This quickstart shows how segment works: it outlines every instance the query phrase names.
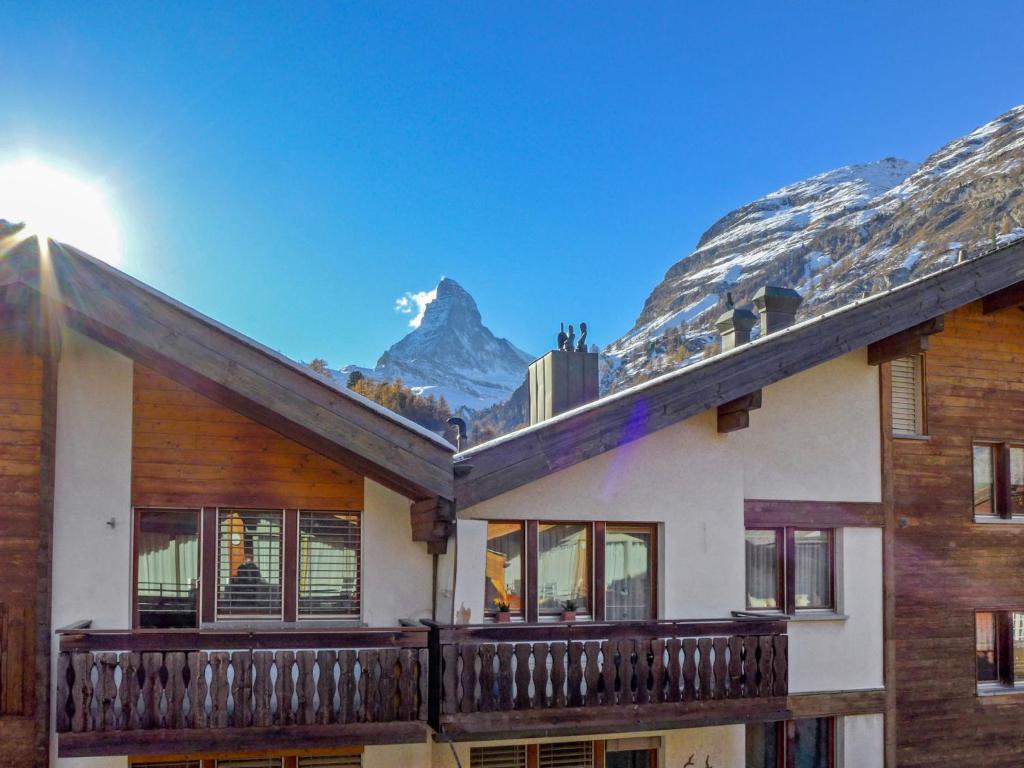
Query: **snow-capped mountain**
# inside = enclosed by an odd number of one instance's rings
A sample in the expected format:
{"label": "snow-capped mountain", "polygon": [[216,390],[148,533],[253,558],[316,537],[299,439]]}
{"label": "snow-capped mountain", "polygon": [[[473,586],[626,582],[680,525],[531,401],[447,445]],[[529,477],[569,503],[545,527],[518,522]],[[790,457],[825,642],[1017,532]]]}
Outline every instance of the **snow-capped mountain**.
{"label": "snow-capped mountain", "polygon": [[785,187],[725,215],[702,235],[695,251],[672,266],[648,298],[633,328],[605,350],[615,363],[604,387],[615,389],[704,356],[717,342],[711,326],[724,307],[727,292],[731,292],[738,306],[748,304],[757,288],[765,284],[793,286],[805,297],[800,316],[818,314],[874,292],[900,284],[951,262],[962,247],[971,255],[1024,236],[1024,109],[1023,105],[943,147],[920,164],[893,158],[829,171]]}
{"label": "snow-capped mountain", "polygon": [[443,278],[437,286],[435,298],[426,305],[420,325],[383,353],[373,369],[348,366],[332,373],[343,381],[356,369],[369,378],[388,380],[399,379],[419,394],[445,398],[453,412],[470,413],[508,399],[524,379],[528,365],[534,358],[505,339],[496,337],[483,323],[479,310],[473,297],[453,279]]}

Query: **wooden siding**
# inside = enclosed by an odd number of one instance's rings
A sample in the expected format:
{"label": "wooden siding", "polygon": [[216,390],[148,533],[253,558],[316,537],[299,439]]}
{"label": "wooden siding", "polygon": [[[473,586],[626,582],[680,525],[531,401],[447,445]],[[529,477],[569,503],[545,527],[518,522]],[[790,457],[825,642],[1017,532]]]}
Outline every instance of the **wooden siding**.
{"label": "wooden siding", "polygon": [[36,698],[36,644],[37,560],[40,532],[42,427],[44,365],[41,357],[23,352],[8,340],[0,346],[0,542],[0,747],[5,765],[20,766],[34,765],[34,714]]}
{"label": "wooden siding", "polygon": [[132,500],[135,506],[223,506],[359,510],[363,508],[363,477],[350,469],[137,363],[134,372]]}
{"label": "wooden siding", "polygon": [[904,766],[964,765],[1017,766],[1024,764],[1024,699],[1021,695],[977,697],[975,683],[975,609],[1024,609],[1024,525],[981,524],[973,522],[971,438],[1024,439],[1024,313],[1013,307],[985,316],[980,301],[946,314],[945,330],[931,337],[925,365],[928,439],[892,439],[889,420],[884,422],[895,523],[895,600],[892,660],[895,672],[897,765]]}

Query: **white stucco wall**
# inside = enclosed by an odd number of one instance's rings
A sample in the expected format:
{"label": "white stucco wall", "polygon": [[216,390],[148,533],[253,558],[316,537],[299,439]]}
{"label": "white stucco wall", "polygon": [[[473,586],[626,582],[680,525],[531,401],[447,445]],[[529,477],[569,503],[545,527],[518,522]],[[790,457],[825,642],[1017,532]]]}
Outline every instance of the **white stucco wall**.
{"label": "white stucco wall", "polygon": [[426,545],[412,540],[409,500],[367,478],[365,482],[365,509],[363,517],[363,621],[370,626],[397,626],[400,619],[407,618],[414,619],[429,618],[431,613],[433,574],[433,559],[426,549]]}
{"label": "white stucco wall", "polygon": [[883,594],[882,571],[882,530],[877,528],[846,528],[839,532],[837,574],[838,610],[849,618],[835,621],[790,621],[788,626],[790,691],[794,693],[829,690],[883,688]]}
{"label": "white stucco wall", "polygon": [[[418,744],[368,746],[364,749],[362,761],[362,768],[431,768],[432,758],[432,746],[431,742],[426,741]],[[463,768],[470,768],[467,763]]]}
{"label": "white stucco wall", "polygon": [[[674,618],[722,617],[744,607],[743,492],[741,482],[729,481],[728,472],[739,473],[726,438],[717,434],[715,413],[707,412],[628,444],[459,512],[460,540],[465,519],[502,519],[593,520],[662,523],[660,534],[664,542],[660,578],[664,586],[660,607],[662,616]],[[472,601],[472,616],[480,617],[483,606],[484,546],[469,548],[464,541],[459,545],[459,601]],[[476,585],[462,586],[471,580],[462,574],[480,574]]]}
{"label": "white stucco wall", "polygon": [[866,364],[866,350],[858,350],[778,382],[762,389],[762,407],[750,413],[750,428],[730,434],[729,439],[740,456],[744,470],[744,492],[747,499],[842,501],[881,501],[880,421],[878,367]]}
{"label": "white stucco wall", "polygon": [[[58,387],[54,517],[52,625],[56,629],[82,619],[92,619],[94,629],[120,629],[130,627],[131,531],[130,467],[131,463],[133,361],[76,333],[66,331],[58,371]],[[120,768],[128,763],[124,758],[84,759],[57,759],[54,739],[50,762],[66,768]],[[54,666],[57,657],[54,639]]]}
{"label": "white stucco wall", "polygon": [[884,768],[884,716],[880,714],[848,716],[842,718],[842,760],[840,764],[841,768]]}

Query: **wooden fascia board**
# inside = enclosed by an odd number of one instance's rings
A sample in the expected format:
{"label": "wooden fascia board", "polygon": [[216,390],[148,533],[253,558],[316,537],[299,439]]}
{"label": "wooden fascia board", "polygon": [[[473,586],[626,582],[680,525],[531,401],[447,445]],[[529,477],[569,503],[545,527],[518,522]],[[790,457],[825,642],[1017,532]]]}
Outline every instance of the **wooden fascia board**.
{"label": "wooden fascia board", "polygon": [[777,381],[868,345],[1024,280],[1024,243],[1018,243],[933,275],[916,284],[881,295],[770,336],[676,375],[669,374],[664,381],[640,386],[593,408],[586,408],[475,451],[469,450],[458,459],[473,466],[472,472],[456,481],[456,493],[460,510],[627,443]]}
{"label": "wooden fascia board", "polygon": [[410,498],[454,497],[450,451],[316,381],[268,357],[265,353],[194,317],[165,300],[59,246],[50,247],[55,281],[40,280],[38,267],[22,264],[20,278],[35,290],[64,304],[66,320],[90,335],[191,386],[257,420],[327,456],[338,459]]}

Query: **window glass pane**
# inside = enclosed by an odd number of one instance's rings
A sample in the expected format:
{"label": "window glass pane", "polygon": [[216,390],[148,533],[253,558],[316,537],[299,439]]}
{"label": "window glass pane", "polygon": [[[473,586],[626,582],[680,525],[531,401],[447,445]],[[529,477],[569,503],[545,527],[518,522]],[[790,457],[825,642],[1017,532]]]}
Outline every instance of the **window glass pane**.
{"label": "window glass pane", "polygon": [[977,612],[976,617],[976,647],[977,681],[982,682],[993,682],[998,681],[998,675],[996,651],[996,641],[995,614],[991,612]]}
{"label": "window glass pane", "polygon": [[252,616],[261,617],[280,617],[282,610],[282,557],[283,511],[220,510],[218,521],[218,596],[217,611],[218,617]]}
{"label": "window glass pane", "polygon": [[605,768],[656,768],[657,764],[657,757],[655,751],[647,749],[642,750],[636,750],[609,752],[606,755]]}
{"label": "window glass pane", "polygon": [[746,768],[777,768],[779,759],[778,724],[774,723],[751,723],[746,726]]}
{"label": "window glass pane", "polygon": [[594,753],[592,741],[584,742],[570,742],[550,744],[540,744],[538,750],[538,762],[539,768],[594,768]]}
{"label": "window glass pane", "polygon": [[299,516],[299,563],[298,612],[301,617],[334,616],[358,618],[360,613],[360,515],[354,512],[340,513],[300,511]]}
{"label": "window glass pane", "polygon": [[830,531],[822,530],[817,531],[797,530],[795,534],[795,608],[832,608],[831,561],[832,549]]}
{"label": "window glass pane", "polygon": [[588,526],[584,524],[542,524],[538,525],[538,604],[540,613],[562,613],[564,601],[571,600],[576,602],[578,612],[589,613],[589,590],[590,570],[588,556]]}
{"label": "window glass pane", "polygon": [[1024,515],[1024,447],[1012,446],[1010,450],[1010,479],[1011,515]]}
{"label": "window glass pane", "polygon": [[644,620],[653,618],[654,601],[652,572],[653,562],[654,530],[649,526],[609,526],[606,533],[605,560],[605,571],[606,619],[611,620]]}
{"label": "window glass pane", "polygon": [[174,510],[138,509],[138,523],[137,600],[140,628],[193,628],[197,626],[197,600],[199,571],[198,510]]}
{"label": "window glass pane", "polygon": [[518,614],[523,611],[524,533],[524,524],[517,522],[488,522],[485,583],[485,611],[489,613],[495,612],[497,601],[508,603],[510,612]]}
{"label": "window glass pane", "polygon": [[747,608],[780,608],[779,598],[778,532],[774,530],[747,530],[745,535],[747,598]]}
{"label": "window glass pane", "polygon": [[993,446],[987,445],[975,445],[973,449],[974,503],[974,515],[992,515],[997,514],[994,492],[994,454]]}
{"label": "window glass pane", "polygon": [[831,731],[829,718],[795,720],[792,724],[795,732],[794,745],[794,752],[792,764],[797,768],[828,768],[832,749],[830,736]]}

